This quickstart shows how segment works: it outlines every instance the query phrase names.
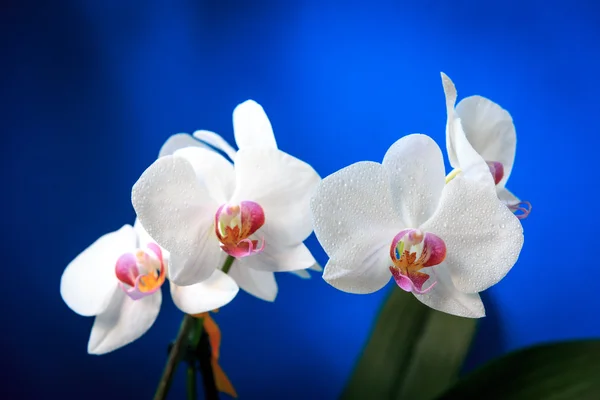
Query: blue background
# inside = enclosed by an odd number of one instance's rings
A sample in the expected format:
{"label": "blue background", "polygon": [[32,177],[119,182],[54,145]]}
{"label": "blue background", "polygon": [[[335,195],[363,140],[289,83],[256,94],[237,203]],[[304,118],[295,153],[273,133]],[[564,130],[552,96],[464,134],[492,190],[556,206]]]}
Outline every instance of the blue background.
{"label": "blue background", "polygon": [[[153,329],[134,344],[105,356],[87,356],[86,347],[92,319],[76,316],[59,298],[59,278],[68,262],[99,236],[134,220],[129,189],[153,159],[169,134],[209,128],[232,142],[231,111],[239,103],[251,97],[264,106],[272,122],[280,148],[312,164],[323,177],[358,160],[381,160],[388,147],[402,135],[417,132],[429,134],[444,148],[445,109],[439,74],[443,70],[456,82],[460,97],[481,93],[510,110],[518,130],[517,161],[508,187],[533,205],[533,213],[524,223],[526,242],[519,261],[508,277],[484,295],[489,316],[483,320],[467,369],[509,350],[545,341],[600,336],[597,251],[597,202],[600,90],[600,13],[592,1],[429,1],[368,3],[185,1],[63,1],[30,3],[4,0],[0,5],[2,170],[3,280],[0,397],[85,399],[150,398],[163,368],[167,344],[175,335],[181,316],[167,296]],[[334,290],[318,277],[307,282],[285,273],[279,277],[280,295],[273,305],[242,293],[217,316],[223,331],[222,363],[243,398],[334,398],[340,393],[368,334],[385,292],[359,297]],[[179,374],[171,398],[183,398],[183,374]],[[327,259],[313,237],[308,243],[322,264]]]}

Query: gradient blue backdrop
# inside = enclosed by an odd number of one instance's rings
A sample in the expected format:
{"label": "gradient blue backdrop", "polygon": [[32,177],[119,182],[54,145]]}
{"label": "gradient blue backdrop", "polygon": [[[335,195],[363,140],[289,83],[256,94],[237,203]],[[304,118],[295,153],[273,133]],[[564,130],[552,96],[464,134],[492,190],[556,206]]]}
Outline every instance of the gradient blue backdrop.
{"label": "gradient blue backdrop", "polygon": [[[544,341],[600,336],[598,288],[596,187],[598,176],[600,64],[600,13],[593,1],[438,1],[342,3],[274,1],[63,1],[30,3],[4,0],[0,5],[1,83],[3,265],[0,397],[15,399],[143,399],[150,398],[163,367],[167,343],[174,337],[181,317],[167,296],[153,329],[136,343],[103,357],[85,354],[92,319],[77,316],[66,307],[59,295],[59,277],[69,261],[99,236],[134,220],[129,189],[170,134],[209,128],[232,140],[231,111],[239,103],[251,97],[263,105],[271,119],[280,148],[312,164],[323,177],[358,160],[381,160],[387,148],[402,135],[417,132],[429,134],[444,147],[445,109],[439,74],[443,70],[454,79],[461,97],[479,93],[501,104],[513,114],[519,139],[515,169],[508,187],[533,204],[533,213],[524,223],[526,242],[519,261],[509,276],[485,295],[488,312],[468,363],[467,369],[503,352]],[[348,295],[331,288],[319,277],[306,282],[286,273],[280,277],[280,295],[273,305],[242,293],[217,316],[223,331],[222,363],[243,398],[334,398],[339,394],[366,339],[385,292],[363,296]],[[322,264],[327,259],[313,237],[308,243]],[[183,375],[178,375],[172,398],[183,398]]]}

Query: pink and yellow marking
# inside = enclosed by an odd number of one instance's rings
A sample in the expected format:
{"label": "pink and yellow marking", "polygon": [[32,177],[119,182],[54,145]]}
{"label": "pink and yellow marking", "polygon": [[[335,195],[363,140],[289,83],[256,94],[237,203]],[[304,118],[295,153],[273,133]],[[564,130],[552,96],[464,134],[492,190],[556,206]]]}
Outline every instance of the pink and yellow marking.
{"label": "pink and yellow marking", "polygon": [[257,203],[250,201],[243,201],[238,205],[234,205],[224,204],[220,206],[215,215],[215,232],[221,244],[222,250],[234,257],[241,258],[262,252],[265,246],[264,238],[260,246],[258,240],[249,238],[260,228],[264,225],[265,217],[262,207]]}
{"label": "pink and yellow marking", "polygon": [[166,268],[161,249],[158,245],[154,243],[147,244],[147,249],[138,249],[133,253],[124,253],[118,260],[116,264],[115,270],[120,286],[127,295],[134,300],[138,300],[154,293],[159,290],[166,278]]}
{"label": "pink and yellow marking", "polygon": [[393,239],[390,249],[390,254],[393,264],[389,268],[398,286],[402,289],[408,292],[413,292],[417,294],[424,294],[430,291],[437,283],[437,281],[433,282],[425,289],[423,289],[424,284],[429,280],[430,275],[420,272],[423,268],[436,266],[443,262],[446,256],[446,246],[442,239],[431,233],[423,232],[417,229],[406,229],[399,232]]}

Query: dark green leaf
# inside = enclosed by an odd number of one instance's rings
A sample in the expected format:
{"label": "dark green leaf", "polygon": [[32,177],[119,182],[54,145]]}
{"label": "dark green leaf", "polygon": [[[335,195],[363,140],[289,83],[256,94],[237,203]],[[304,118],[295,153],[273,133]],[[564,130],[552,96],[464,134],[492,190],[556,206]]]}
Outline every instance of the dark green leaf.
{"label": "dark green leaf", "polygon": [[342,396],[343,400],[364,399],[386,400],[390,399],[409,400],[413,399],[424,400],[433,399],[455,382],[459,373],[475,332],[477,320],[458,317],[436,311],[422,304],[411,294],[394,287],[380,313],[371,336]]}
{"label": "dark green leaf", "polygon": [[461,380],[445,394],[439,400],[470,399],[551,400],[600,400],[600,340],[586,340],[542,345],[514,352],[495,360],[475,371]]}

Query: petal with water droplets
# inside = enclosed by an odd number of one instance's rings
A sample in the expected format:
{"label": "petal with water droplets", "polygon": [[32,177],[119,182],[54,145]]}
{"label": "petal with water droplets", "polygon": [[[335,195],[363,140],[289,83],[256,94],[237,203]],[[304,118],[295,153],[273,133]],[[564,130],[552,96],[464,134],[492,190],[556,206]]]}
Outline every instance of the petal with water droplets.
{"label": "petal with water droplets", "polygon": [[522,227],[519,221],[497,197],[495,188],[479,181],[475,181],[460,175],[445,186],[439,206],[435,214],[420,228],[438,235],[445,243],[447,250],[445,263],[448,267],[452,280],[457,289],[466,293],[480,292],[499,282],[509,271],[518,259],[524,240]]}
{"label": "petal with water droplets", "polygon": [[428,219],[434,212],[437,207],[445,181],[444,165],[442,153],[438,145],[428,136],[420,134],[413,134],[401,138],[391,146],[384,156],[383,165],[389,173],[394,206],[395,206],[402,220],[410,227],[417,227]]}

